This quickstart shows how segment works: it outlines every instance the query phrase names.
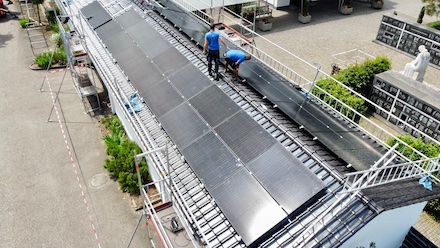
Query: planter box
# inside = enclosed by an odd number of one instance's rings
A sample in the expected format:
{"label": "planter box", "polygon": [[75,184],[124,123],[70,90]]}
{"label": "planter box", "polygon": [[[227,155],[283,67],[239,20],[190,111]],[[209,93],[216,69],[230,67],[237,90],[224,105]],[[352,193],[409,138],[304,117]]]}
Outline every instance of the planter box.
{"label": "planter box", "polygon": [[344,15],[350,15],[353,11],[353,7],[342,6],[339,10],[341,14],[342,13]]}
{"label": "planter box", "polygon": [[311,22],[311,15],[305,16],[302,15],[302,13],[299,13],[298,16],[298,21],[304,24],[307,23]]}
{"label": "planter box", "polygon": [[258,27],[261,31],[270,31],[272,28],[272,24],[274,23],[260,23],[259,22]]}

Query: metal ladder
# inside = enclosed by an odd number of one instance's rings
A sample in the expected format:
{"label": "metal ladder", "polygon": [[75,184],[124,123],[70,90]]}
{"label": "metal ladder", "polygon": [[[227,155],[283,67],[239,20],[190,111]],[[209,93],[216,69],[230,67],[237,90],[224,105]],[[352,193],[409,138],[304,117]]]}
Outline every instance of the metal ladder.
{"label": "metal ladder", "polygon": [[21,0],[19,1],[22,19],[26,19],[30,21],[25,25],[25,27],[28,37],[33,55],[35,56],[40,53],[49,51],[49,46],[46,39],[42,25],[36,20],[37,14],[38,9],[34,9],[34,5],[32,0]]}

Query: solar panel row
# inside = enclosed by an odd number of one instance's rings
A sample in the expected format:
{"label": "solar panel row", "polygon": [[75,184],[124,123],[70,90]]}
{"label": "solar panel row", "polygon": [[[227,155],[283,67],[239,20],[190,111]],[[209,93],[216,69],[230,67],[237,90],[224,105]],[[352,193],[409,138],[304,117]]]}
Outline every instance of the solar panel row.
{"label": "solar panel row", "polygon": [[[266,131],[214,84],[197,68],[134,11],[130,10],[113,20],[100,25],[96,31],[136,89],[159,120],[166,131],[226,216],[248,246],[267,233],[304,203],[308,201],[325,188],[323,183],[295,158]],[[96,15],[102,12],[95,4],[84,7],[83,12],[90,13],[94,11]]]}

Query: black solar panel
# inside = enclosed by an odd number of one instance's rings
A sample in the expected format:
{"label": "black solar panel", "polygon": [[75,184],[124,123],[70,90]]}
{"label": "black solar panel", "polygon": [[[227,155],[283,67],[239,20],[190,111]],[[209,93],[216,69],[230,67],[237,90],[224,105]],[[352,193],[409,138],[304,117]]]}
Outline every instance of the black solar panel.
{"label": "black solar panel", "polygon": [[325,189],[324,183],[320,180],[300,161],[296,158],[280,144],[276,144],[247,166],[249,169],[257,179],[275,200],[290,214],[324,189]]}
{"label": "black solar panel", "polygon": [[215,85],[211,86],[192,98],[190,102],[194,107],[207,122],[213,127],[215,127],[222,122],[241,110],[241,108],[232,100],[220,89]]}
{"label": "black solar panel", "polygon": [[258,64],[258,62],[250,60],[244,63],[240,68],[240,75],[248,79],[249,84],[272,102],[281,110],[293,120],[304,127],[309,133],[317,137],[318,140],[332,151],[343,160],[351,164],[361,170],[369,168],[372,163],[380,158],[386,151],[372,142],[375,142],[370,139],[364,139],[361,132],[356,129],[351,129],[341,122],[324,111],[316,104],[307,100],[302,92],[294,88],[286,80],[281,80],[279,76],[275,76]]}
{"label": "black solar panel", "polygon": [[[154,66],[138,48],[134,45],[118,53],[112,55],[116,56],[115,57],[119,65],[124,71],[128,78],[137,86],[141,85],[139,84],[147,81],[149,86],[157,83],[163,79],[162,75],[158,72]],[[142,87],[140,87],[138,92],[142,93],[144,91],[141,91]]]}
{"label": "black solar panel", "polygon": [[190,14],[183,11],[178,7],[170,2],[161,3],[167,6],[167,8],[159,10],[173,23],[178,27],[182,29],[182,31],[201,45],[203,45],[205,33],[209,31],[209,28],[204,24],[200,22],[194,18]]}
{"label": "black solar panel", "polygon": [[221,209],[223,211],[234,228],[239,233],[245,244],[249,246],[288,216],[281,208],[256,180],[252,176],[244,167],[240,167],[231,177],[223,181],[220,185],[210,192]]}
{"label": "black solar panel", "polygon": [[210,130],[206,123],[202,121],[202,120],[186,102],[184,102],[179,106],[168,112],[159,119],[160,122],[165,130],[169,135],[174,142],[179,148],[179,149],[183,149],[199,138]]}
{"label": "black solar panel", "polygon": [[138,22],[143,21],[143,19],[135,10],[131,9],[118,17],[117,16],[116,20],[124,29],[128,29],[129,28]]}
{"label": "black solar panel", "polygon": [[107,40],[112,38],[114,34],[118,33],[120,29],[122,32],[122,30],[121,26],[117,23],[114,21],[112,20],[108,22],[96,29],[96,31],[102,41],[107,41]]}
{"label": "black solar panel", "polygon": [[81,11],[91,26],[95,29],[108,22],[113,19],[111,17],[98,1],[95,1],[82,8]]}
{"label": "black solar panel", "polygon": [[235,115],[214,129],[219,135],[233,151],[245,164],[256,158],[258,156],[262,154],[277,142],[274,138],[245,112],[240,112]]}
{"label": "black solar panel", "polygon": [[145,91],[142,95],[146,101],[150,108],[155,114],[158,117],[160,117],[167,112],[180,104],[184,101],[182,97],[168,81],[169,80],[164,80]]}
{"label": "black solar panel", "polygon": [[113,37],[111,39],[107,39],[104,43],[107,47],[108,50],[114,55],[121,52],[125,52],[126,49],[132,46],[133,46],[134,48],[135,44],[131,38],[121,29],[120,31],[116,30],[112,33],[114,33]]}
{"label": "black solar panel", "polygon": [[[178,51],[174,47],[170,47],[164,51],[153,58],[153,60],[158,66],[162,72],[166,75],[170,75],[174,73],[179,69],[190,63],[191,62],[187,59]],[[151,43],[150,46],[152,46]]]}
{"label": "black solar panel", "polygon": [[237,170],[242,166],[236,159],[226,146],[222,143],[214,133],[210,132],[209,133],[200,138],[189,146],[182,150],[182,154],[184,154],[186,160],[208,190],[209,192],[221,183],[229,178]]}
{"label": "black solar panel", "polygon": [[212,85],[212,81],[208,78],[196,67],[190,63],[169,76],[169,78],[173,85],[183,94],[185,98],[189,99],[203,90]]}
{"label": "black solar panel", "polygon": [[171,47],[173,46],[167,41],[154,29],[146,22],[142,21],[137,23],[131,27],[127,29],[127,32],[139,46],[141,50],[143,50],[145,54],[152,58],[156,56]]}

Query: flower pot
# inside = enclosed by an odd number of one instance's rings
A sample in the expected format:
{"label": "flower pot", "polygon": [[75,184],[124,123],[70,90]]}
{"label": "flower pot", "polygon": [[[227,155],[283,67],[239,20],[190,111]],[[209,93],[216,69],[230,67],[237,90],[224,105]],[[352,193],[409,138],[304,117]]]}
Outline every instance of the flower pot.
{"label": "flower pot", "polygon": [[258,26],[258,28],[262,31],[270,31],[272,28],[272,23],[264,23],[260,22]]}
{"label": "flower pot", "polygon": [[383,5],[383,1],[379,1],[373,0],[371,4],[372,8],[377,9],[382,9]]}
{"label": "flower pot", "polygon": [[307,23],[311,22],[311,16],[310,14],[306,16],[303,16],[302,13],[299,13],[298,16],[298,21],[304,24]]}
{"label": "flower pot", "polygon": [[341,14],[346,15],[350,15],[353,11],[353,7],[343,6],[342,6],[339,10]]}

